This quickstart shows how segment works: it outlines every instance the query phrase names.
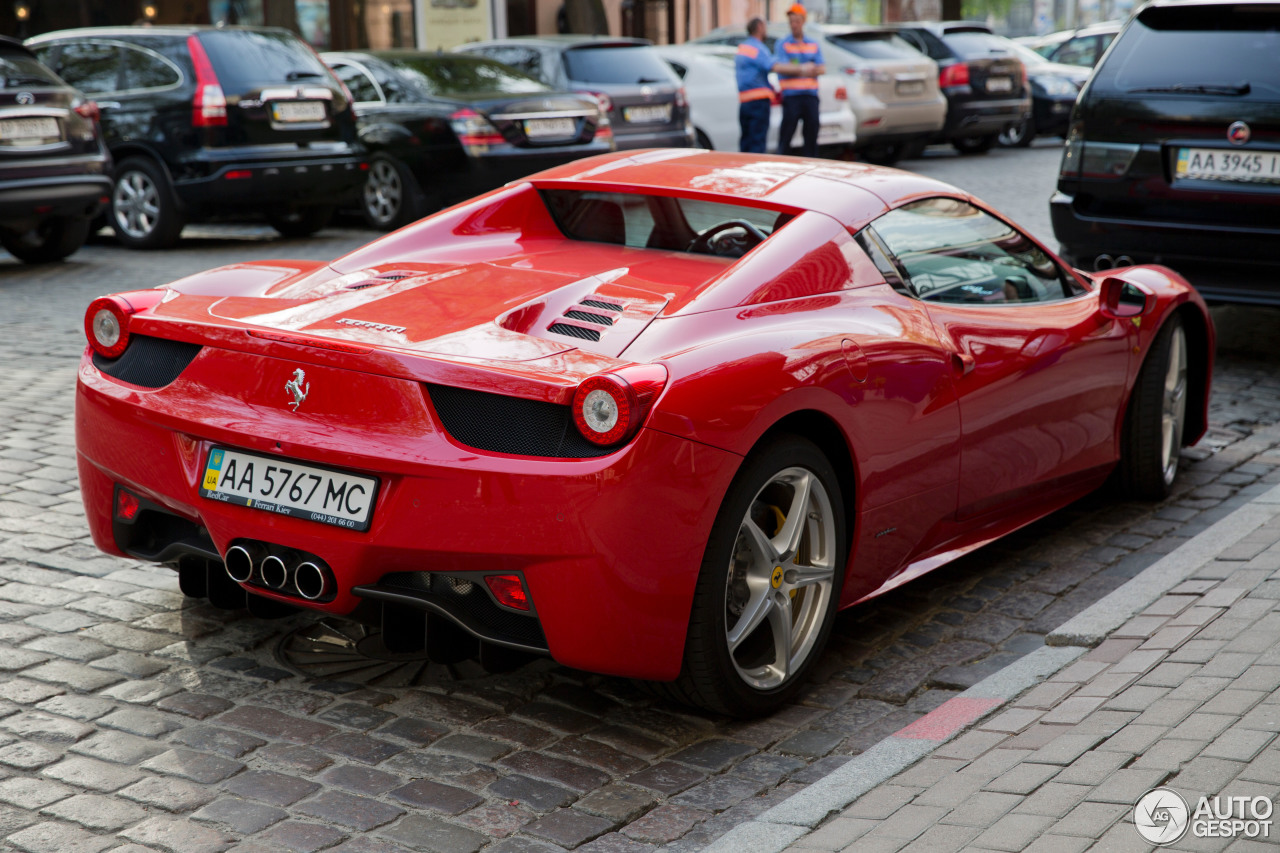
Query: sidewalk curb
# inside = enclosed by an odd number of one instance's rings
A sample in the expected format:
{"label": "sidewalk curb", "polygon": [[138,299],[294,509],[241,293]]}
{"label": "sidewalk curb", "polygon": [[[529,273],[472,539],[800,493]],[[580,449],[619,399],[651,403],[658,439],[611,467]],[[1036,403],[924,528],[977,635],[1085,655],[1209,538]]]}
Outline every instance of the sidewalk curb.
{"label": "sidewalk curb", "polygon": [[703,853],[780,853],[827,818],[916,762],[1042,680],[1048,678],[1102,642],[1113,631],[1259,527],[1280,514],[1280,485],[1237,509],[1047,635],[1046,645],[1006,666],[902,730],[890,736],[827,775],[750,821],[738,825],[703,849]]}

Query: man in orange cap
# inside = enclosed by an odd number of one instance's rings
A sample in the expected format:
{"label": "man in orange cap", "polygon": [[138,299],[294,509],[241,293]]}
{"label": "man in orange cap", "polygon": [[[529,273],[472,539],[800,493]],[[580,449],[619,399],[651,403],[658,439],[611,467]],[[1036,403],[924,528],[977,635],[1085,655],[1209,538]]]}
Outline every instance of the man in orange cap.
{"label": "man in orange cap", "polygon": [[818,156],[817,142],[820,117],[817,76],[825,73],[825,60],[819,44],[804,35],[804,25],[807,15],[804,5],[797,3],[788,8],[787,15],[791,33],[779,41],[775,49],[778,61],[796,66],[810,65],[812,73],[793,76],[779,76],[782,95],[782,116],[779,140],[779,153],[786,154],[798,124],[801,128],[803,142],[800,154],[804,156]]}
{"label": "man in orange cap", "polygon": [[735,62],[736,78],[739,92],[740,150],[746,152],[765,153],[771,109],[775,93],[768,79],[769,73],[777,73],[780,77],[806,75],[812,77],[814,73],[812,63],[793,64],[778,60],[764,42],[767,32],[765,21],[756,16],[747,23],[748,38],[738,46]]}

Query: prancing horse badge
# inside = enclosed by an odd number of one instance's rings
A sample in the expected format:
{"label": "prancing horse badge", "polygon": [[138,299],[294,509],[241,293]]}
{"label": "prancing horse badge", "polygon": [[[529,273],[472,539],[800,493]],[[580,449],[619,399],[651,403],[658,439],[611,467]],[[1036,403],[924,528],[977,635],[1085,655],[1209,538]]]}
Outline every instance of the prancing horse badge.
{"label": "prancing horse badge", "polygon": [[305,373],[303,369],[299,368],[294,371],[293,379],[287,382],[285,386],[286,393],[290,394],[294,398],[289,404],[295,413],[308,395],[310,387],[310,383],[305,381]]}

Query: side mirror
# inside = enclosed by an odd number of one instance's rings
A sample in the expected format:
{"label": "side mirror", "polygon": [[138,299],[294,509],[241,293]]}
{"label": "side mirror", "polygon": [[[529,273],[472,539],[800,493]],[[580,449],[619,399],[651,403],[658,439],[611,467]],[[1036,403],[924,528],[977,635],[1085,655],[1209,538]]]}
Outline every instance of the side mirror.
{"label": "side mirror", "polygon": [[1109,276],[1103,279],[1099,287],[1099,307],[1103,316],[1113,319],[1133,318],[1149,312],[1155,306],[1155,294],[1143,286],[1113,276]]}

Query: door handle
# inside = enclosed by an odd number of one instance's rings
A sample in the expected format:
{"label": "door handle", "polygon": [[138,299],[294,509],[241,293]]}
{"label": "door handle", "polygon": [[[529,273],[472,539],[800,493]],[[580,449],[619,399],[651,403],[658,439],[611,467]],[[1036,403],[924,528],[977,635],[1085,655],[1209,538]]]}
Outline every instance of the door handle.
{"label": "door handle", "polygon": [[952,354],[953,365],[956,371],[962,376],[967,374],[972,371],[975,366],[975,359],[971,354],[957,352]]}

